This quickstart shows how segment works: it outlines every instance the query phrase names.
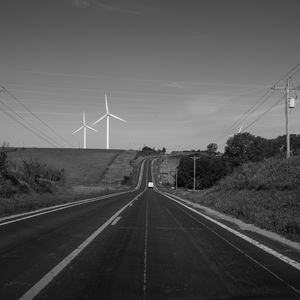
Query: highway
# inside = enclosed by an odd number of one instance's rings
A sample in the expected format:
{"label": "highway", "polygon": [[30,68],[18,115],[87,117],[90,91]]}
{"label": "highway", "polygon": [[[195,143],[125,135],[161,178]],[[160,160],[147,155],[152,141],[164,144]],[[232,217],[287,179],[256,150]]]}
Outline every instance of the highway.
{"label": "highway", "polygon": [[152,180],[151,160],[147,160],[141,169],[140,184],[134,191],[107,197],[56,210],[22,216],[0,222],[0,299],[232,299],[300,299],[300,268],[255,245],[180,203],[147,186],[147,182]]}

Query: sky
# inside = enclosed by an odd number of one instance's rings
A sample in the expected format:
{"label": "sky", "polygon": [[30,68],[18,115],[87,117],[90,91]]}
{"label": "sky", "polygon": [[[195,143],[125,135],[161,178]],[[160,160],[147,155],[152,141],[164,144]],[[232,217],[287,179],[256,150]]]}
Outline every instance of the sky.
{"label": "sky", "polygon": [[[0,85],[12,93],[0,92],[0,142],[6,142],[13,146],[36,147],[83,147],[83,133],[72,133],[82,125],[82,112],[86,112],[87,124],[91,124],[105,113],[104,93],[107,93],[110,112],[126,120],[127,124],[114,119],[110,121],[110,147],[118,149],[139,149],[145,145],[157,148],[166,147],[167,151],[190,149],[205,149],[209,143],[216,142],[221,150],[230,135],[238,132],[241,125],[245,128],[283,96],[282,91],[277,91],[261,106],[239,124],[233,126],[272,85],[300,62],[299,16],[300,1],[294,0],[109,0],[0,0],[0,34],[1,38],[0,57]],[[276,106],[246,130],[252,134],[272,138],[285,133],[284,99]],[[106,122],[103,121],[93,126],[98,132],[89,131],[87,137],[87,148],[106,148]],[[300,133],[300,104],[297,98],[296,107],[289,114],[291,133]],[[291,87],[300,84],[299,72],[292,78]],[[39,132],[37,136],[25,126]],[[15,119],[27,124],[22,127]],[[14,113],[14,120],[7,116]],[[290,96],[296,96],[296,92],[292,91]]]}

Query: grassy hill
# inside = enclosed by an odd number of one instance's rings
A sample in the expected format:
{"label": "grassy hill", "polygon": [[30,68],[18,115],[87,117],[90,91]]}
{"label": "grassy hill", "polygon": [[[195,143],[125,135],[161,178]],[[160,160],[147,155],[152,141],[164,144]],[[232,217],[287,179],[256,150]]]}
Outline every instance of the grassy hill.
{"label": "grassy hill", "polygon": [[32,160],[41,162],[47,164],[48,166],[60,169],[65,169],[67,184],[72,185],[95,185],[100,183],[108,168],[116,158],[118,156],[128,151],[120,150],[76,149],[58,149],[36,148],[28,148],[26,149],[15,149],[15,151],[9,151],[8,157],[11,162],[17,166],[22,163],[23,160]]}
{"label": "grassy hill", "polygon": [[101,184],[109,186],[116,186],[120,185],[123,180],[125,175],[128,179],[129,178],[133,170],[132,161],[133,161],[135,157],[137,152],[132,150],[128,151],[124,151],[122,152],[117,156],[115,158],[111,163],[107,169],[107,170],[101,180]]}
{"label": "grassy hill", "polygon": [[296,156],[287,160],[283,158],[270,158],[262,162],[245,164],[235,170],[234,173],[224,178],[215,186],[211,189],[196,193],[180,190],[172,192],[182,197],[245,221],[245,222],[254,224],[262,228],[270,230],[280,234],[294,241],[300,241],[300,156]]}
{"label": "grassy hill", "polygon": [[[130,187],[121,185],[125,175],[127,178],[136,177],[137,161],[133,159],[136,157],[137,151],[132,150],[128,151],[124,150],[72,149],[18,148],[6,148],[5,150],[8,160],[8,167],[9,171],[6,175],[0,174],[0,216],[6,216],[12,214],[72,201],[89,197],[98,196],[120,190],[128,189]],[[49,181],[49,176],[39,178],[31,177],[25,172],[26,168],[22,167],[25,160],[31,171],[37,170],[37,174],[51,174],[59,172],[64,168],[64,176],[63,185],[59,182]],[[130,179],[126,184],[133,183]],[[107,177],[110,181],[108,186]]]}
{"label": "grassy hill", "polygon": [[160,164],[159,175],[159,182],[161,185],[168,186],[174,186],[175,184],[175,171],[178,165],[180,160],[180,156],[170,156],[166,159],[165,157],[161,158]]}

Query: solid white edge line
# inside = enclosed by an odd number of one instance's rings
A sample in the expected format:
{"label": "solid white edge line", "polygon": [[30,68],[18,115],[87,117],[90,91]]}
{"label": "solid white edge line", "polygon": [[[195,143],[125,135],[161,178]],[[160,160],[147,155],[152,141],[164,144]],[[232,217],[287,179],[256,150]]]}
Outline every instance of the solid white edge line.
{"label": "solid white edge line", "polygon": [[[140,193],[132,200],[123,207],[118,211],[103,224],[91,235],[81,244],[73,251],[43,277],[24,294],[18,300],[31,300],[39,294],[58,274],[76,257],[108,226],[112,223],[114,219],[120,215],[128,206],[145,192],[147,188],[147,183],[145,189]],[[143,174],[143,167],[140,174]],[[141,175],[140,179],[143,176]],[[140,182],[141,184],[141,179]]]}
{"label": "solid white edge line", "polygon": [[[113,196],[107,195],[104,197],[103,197],[95,199],[86,200],[82,200],[82,202],[73,203],[69,205],[49,210],[44,211],[39,213],[31,214],[31,215],[20,218],[13,220],[8,221],[6,222],[0,223],[0,227],[6,225],[24,220],[47,214],[57,211],[62,210],[73,207],[81,205],[98,201],[106,199],[111,197]],[[117,196],[115,193],[114,196]],[[125,191],[124,193],[126,193]],[[118,195],[120,195],[119,193]]]}
{"label": "solid white edge line", "polygon": [[97,197],[80,200],[73,202],[61,204],[36,210],[34,211],[23,213],[11,216],[5,217],[0,219],[0,222],[6,220],[16,218],[16,219],[0,223],[0,227],[6,225],[35,217],[46,214],[65,209],[84,204],[102,200],[116,196],[117,196],[135,191],[139,189],[141,184],[142,177],[144,166],[145,160],[143,160],[142,163],[141,167],[139,180],[137,186],[133,190],[110,194]]}
{"label": "solid white edge line", "polygon": [[194,209],[183,203],[164,193],[159,191],[156,189],[157,192],[187,208],[192,211],[210,221],[218,225],[224,229],[230,232],[248,242],[257,247],[270,254],[284,262],[297,269],[298,270],[300,270],[300,263],[274,250],[247,236],[233,229],[214,219]]}
{"label": "solid white edge line", "polygon": [[[120,216],[119,216],[115,218],[111,224],[112,226],[116,225],[121,218]],[[129,204],[129,206],[130,206],[130,205]]]}
{"label": "solid white edge line", "polygon": [[[130,191],[125,191],[123,192],[115,193],[106,195],[98,196],[96,197],[83,199],[71,202],[59,204],[52,206],[46,207],[32,211],[25,212],[0,218],[0,222],[7,220],[8,220],[25,216],[31,215],[50,210],[62,207],[73,205],[84,202],[102,200],[100,199],[105,198],[128,192]],[[0,224],[1,226],[1,222]]]}

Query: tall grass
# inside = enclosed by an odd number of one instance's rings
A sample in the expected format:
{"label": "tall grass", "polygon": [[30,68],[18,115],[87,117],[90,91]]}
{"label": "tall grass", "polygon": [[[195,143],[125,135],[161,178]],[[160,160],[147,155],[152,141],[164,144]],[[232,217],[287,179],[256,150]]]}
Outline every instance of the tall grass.
{"label": "tall grass", "polygon": [[241,190],[245,189],[250,190],[294,190],[300,188],[300,156],[290,158],[289,160],[281,158],[271,158],[261,162],[255,163],[247,163],[236,169],[234,173],[222,179],[216,187],[219,190]]}
{"label": "tall grass", "polygon": [[[136,169],[131,166],[131,162],[137,151],[108,150],[49,149],[15,149],[15,151],[7,151],[7,148],[0,152],[0,216],[4,216],[48,206],[111,193],[118,191],[124,191],[129,189],[129,186],[121,185],[124,174],[128,177],[137,176],[135,173]],[[113,178],[115,184],[108,187],[107,184],[101,184],[101,180],[105,173],[108,166],[113,166],[117,171]],[[120,172],[121,167],[125,172]],[[67,167],[63,170],[61,167]]]}
{"label": "tall grass", "polygon": [[265,229],[270,230],[294,241],[300,241],[300,156],[295,156],[288,160],[281,158],[271,158],[262,162],[245,164],[238,168],[230,175],[222,179],[217,185],[210,189],[200,193],[196,193],[180,190],[171,192],[189,200],[214,209]]}

